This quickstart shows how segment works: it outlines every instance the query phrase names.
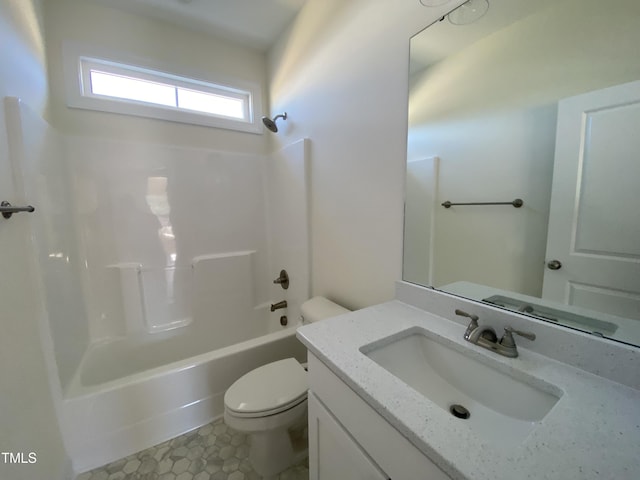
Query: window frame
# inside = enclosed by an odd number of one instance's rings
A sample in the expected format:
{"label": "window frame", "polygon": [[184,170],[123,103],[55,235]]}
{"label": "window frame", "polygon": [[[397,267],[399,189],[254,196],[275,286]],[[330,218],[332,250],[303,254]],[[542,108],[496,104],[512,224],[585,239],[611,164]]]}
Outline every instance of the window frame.
{"label": "window frame", "polygon": [[[258,122],[261,115],[261,89],[258,84],[230,78],[203,79],[201,75],[191,75],[189,71],[181,75],[170,73],[164,68],[132,58],[118,58],[103,51],[91,51],[74,44],[64,44],[65,83],[67,107],[135,116],[260,134],[264,133]],[[91,91],[90,73],[92,69],[101,72],[144,80],[202,93],[220,95],[244,101],[244,119],[196,111],[178,107],[168,106],[140,101],[95,94]]]}

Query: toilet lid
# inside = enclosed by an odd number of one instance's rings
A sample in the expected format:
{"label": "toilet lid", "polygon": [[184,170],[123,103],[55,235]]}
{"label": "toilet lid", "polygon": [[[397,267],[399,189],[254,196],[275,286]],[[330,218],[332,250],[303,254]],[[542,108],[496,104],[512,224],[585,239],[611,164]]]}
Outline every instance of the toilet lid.
{"label": "toilet lid", "polygon": [[308,387],[306,371],[295,358],[288,358],[262,366],[251,371],[240,378],[226,391],[224,399],[226,407],[235,412],[242,414],[255,414],[268,412],[274,410],[280,411],[286,406],[298,403],[302,397],[306,397]]}

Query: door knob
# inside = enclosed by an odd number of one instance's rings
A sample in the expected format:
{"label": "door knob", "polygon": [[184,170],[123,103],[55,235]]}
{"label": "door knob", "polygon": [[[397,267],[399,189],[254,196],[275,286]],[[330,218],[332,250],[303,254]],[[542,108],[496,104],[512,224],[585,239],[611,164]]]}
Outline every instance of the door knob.
{"label": "door knob", "polygon": [[558,260],[552,260],[547,263],[547,267],[551,270],[558,270],[562,268],[562,263]]}

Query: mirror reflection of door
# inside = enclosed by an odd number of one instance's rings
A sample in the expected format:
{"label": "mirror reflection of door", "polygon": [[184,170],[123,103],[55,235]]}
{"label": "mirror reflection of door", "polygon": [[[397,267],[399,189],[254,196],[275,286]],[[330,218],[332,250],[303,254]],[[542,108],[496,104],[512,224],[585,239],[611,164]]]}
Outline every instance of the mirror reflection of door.
{"label": "mirror reflection of door", "polygon": [[547,268],[544,273],[543,298],[619,316],[640,319],[640,203],[638,198],[640,173],[640,81],[586,93],[559,102],[553,181],[547,245],[547,262],[560,261],[561,268]]}

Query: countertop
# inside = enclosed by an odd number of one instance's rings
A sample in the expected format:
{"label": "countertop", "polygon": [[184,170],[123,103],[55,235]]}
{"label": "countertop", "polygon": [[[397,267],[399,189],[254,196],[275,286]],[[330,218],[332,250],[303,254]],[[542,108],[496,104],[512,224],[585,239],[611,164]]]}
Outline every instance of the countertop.
{"label": "countertop", "polygon": [[[570,480],[598,479],[635,480],[640,478],[640,391],[527,350],[519,345],[520,356],[514,359],[503,357],[463,340],[464,326],[395,300],[298,328],[297,336],[307,348],[383,417],[450,477],[456,480],[492,480],[537,479]],[[398,334],[413,327],[425,328],[434,339],[446,344],[456,343],[465,347],[465,354],[516,378],[543,381],[562,391],[562,396],[546,416],[519,445],[503,448],[488,443],[462,422],[457,422],[447,411],[436,405],[360,352],[361,347]]]}

